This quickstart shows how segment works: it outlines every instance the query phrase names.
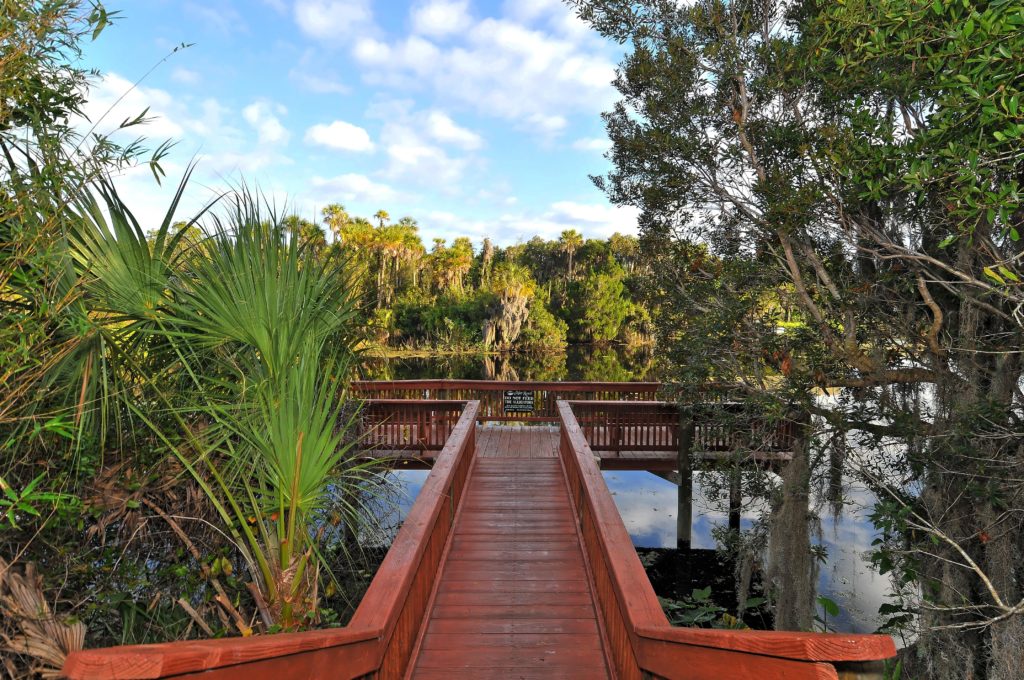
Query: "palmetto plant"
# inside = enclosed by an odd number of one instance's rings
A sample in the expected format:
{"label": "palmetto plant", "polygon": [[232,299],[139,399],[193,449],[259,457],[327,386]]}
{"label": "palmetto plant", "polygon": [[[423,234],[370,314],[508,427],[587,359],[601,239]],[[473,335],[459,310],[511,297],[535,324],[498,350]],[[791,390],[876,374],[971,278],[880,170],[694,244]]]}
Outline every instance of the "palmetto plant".
{"label": "palmetto plant", "polygon": [[[76,203],[68,239],[69,278],[82,288],[75,301],[94,338],[67,355],[54,380],[80,384],[79,412],[125,413],[171,449],[204,490],[246,564],[252,592],[265,628],[295,629],[316,619],[320,576],[318,511],[333,497],[351,499],[370,473],[351,456],[353,410],[346,407],[344,385],[353,353],[356,306],[346,264],[335,258],[321,258],[292,239],[271,209],[244,189],[221,203],[229,206],[225,217],[209,216],[208,236],[197,251],[181,257],[180,231],[172,234],[173,214],[185,182],[166,217],[149,239],[110,185],[100,186],[98,199],[86,195]],[[360,509],[348,500],[346,523],[358,522]],[[245,634],[251,629],[237,616],[235,625]]]}
{"label": "palmetto plant", "polygon": [[217,223],[204,257],[192,262],[172,286],[167,335],[181,353],[183,367],[203,401],[199,408],[210,423],[203,436],[203,464],[217,484],[211,490],[241,541],[251,569],[260,576],[252,589],[265,623],[289,629],[301,625],[304,617],[315,616],[318,582],[314,517],[330,496],[346,485],[358,484],[365,476],[365,465],[354,463],[346,436],[353,426],[353,413],[345,414],[343,384],[353,352],[356,307],[343,264],[317,258],[289,239],[276,219],[263,220],[258,203],[244,194],[237,199],[227,224]]}

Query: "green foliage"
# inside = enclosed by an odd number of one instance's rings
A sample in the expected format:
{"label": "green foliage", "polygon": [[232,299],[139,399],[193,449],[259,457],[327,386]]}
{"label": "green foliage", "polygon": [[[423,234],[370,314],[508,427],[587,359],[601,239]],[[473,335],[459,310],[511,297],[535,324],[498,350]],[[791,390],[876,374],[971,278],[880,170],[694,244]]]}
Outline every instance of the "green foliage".
{"label": "green foliage", "polygon": [[[906,1],[686,3],[578,0],[572,4],[604,35],[629,46],[615,82],[622,98],[605,115],[614,169],[595,181],[614,202],[641,210],[641,250],[651,270],[642,287],[655,315],[659,345],[684,396],[716,382],[740,383],[735,397],[776,417],[796,408],[814,413],[812,441],[857,442],[859,456],[830,456],[831,478],[841,486],[844,474],[861,478],[881,499],[873,518],[882,534],[876,561],[900,591],[922,596],[918,649],[936,678],[1013,676],[1020,656],[999,641],[1019,628],[1019,613],[998,604],[1018,600],[1019,560],[1024,542],[1024,523],[1015,507],[1022,399],[1020,255],[1021,85],[1024,16],[1017,2]],[[823,473],[820,464],[808,471],[806,485]],[[997,581],[1010,596],[1004,600],[989,587]],[[802,565],[786,564],[791,573],[814,573]],[[799,597],[805,616],[814,600]]]}
{"label": "green foliage", "polygon": [[625,322],[633,310],[635,304],[627,296],[624,282],[625,272],[614,260],[606,271],[591,271],[578,281],[570,285],[568,294],[572,299],[585,300],[586,304],[574,306],[570,319],[572,334],[575,339],[598,343],[605,343],[618,338]]}
{"label": "green foliage", "polygon": [[[477,252],[469,238],[436,239],[429,253],[422,243],[416,220],[408,216],[392,224],[386,211],[379,211],[372,220],[350,215],[341,204],[332,204],[323,210],[323,223],[335,240],[325,247],[318,236],[302,237],[312,226],[297,216],[288,217],[289,230],[302,242],[316,242],[322,257],[345,257],[355,271],[351,284],[368,302],[361,313],[369,343],[409,349],[437,349],[447,351],[491,349],[514,350],[563,348],[568,341],[649,343],[651,332],[648,312],[639,304],[638,281],[643,271],[636,253],[636,238],[615,234],[609,241],[585,240],[576,230],[566,230],[556,242],[534,237],[526,243],[499,249],[486,238]],[[598,295],[598,307],[588,310],[587,295]]]}
{"label": "green foliage", "polygon": [[694,589],[691,595],[681,600],[659,599],[671,623],[680,626],[738,630],[749,628],[742,621],[743,611],[760,607],[766,601],[762,598],[749,598],[746,602],[744,608],[733,616],[726,608],[715,602],[712,596],[712,588],[709,586],[702,589]]}

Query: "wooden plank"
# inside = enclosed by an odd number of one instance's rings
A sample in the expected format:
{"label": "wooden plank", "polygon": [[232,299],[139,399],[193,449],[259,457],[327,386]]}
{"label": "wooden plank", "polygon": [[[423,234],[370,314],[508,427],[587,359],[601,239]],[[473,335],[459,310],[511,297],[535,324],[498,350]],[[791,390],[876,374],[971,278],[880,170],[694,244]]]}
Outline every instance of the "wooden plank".
{"label": "wooden plank", "polygon": [[603,677],[607,670],[593,602],[575,524],[557,458],[535,459],[539,438],[531,427],[507,426],[498,429],[486,456],[480,457],[458,521],[453,529],[451,546],[412,677],[431,677],[432,670],[452,678],[471,668],[475,677],[491,677],[490,670],[497,667],[496,677],[517,677],[534,668],[548,677],[558,677],[557,670],[564,665],[567,677]]}
{"label": "wooden plank", "polygon": [[523,593],[527,592],[548,593],[575,592],[589,592],[588,582],[584,580],[554,580],[544,581],[534,580],[530,581],[494,580],[461,580],[447,577],[441,584],[439,592],[474,592]]}
{"label": "wooden plank", "polygon": [[592,634],[489,633],[465,632],[461,633],[429,633],[424,640],[423,649],[458,650],[470,647],[481,647],[485,648],[506,646],[517,647],[542,647],[555,645],[572,647],[587,650],[595,654],[601,654],[599,639]]}
{"label": "wooden plank", "polygon": [[520,668],[543,668],[548,669],[559,666],[569,669],[577,669],[578,677],[589,677],[588,671],[598,671],[604,668],[600,655],[595,653],[592,648],[581,648],[566,644],[558,644],[542,648],[505,646],[488,648],[470,647],[460,650],[455,654],[448,650],[424,649],[417,661],[417,668],[446,668],[450,669],[507,667]]}
{"label": "wooden plank", "polygon": [[558,619],[552,618],[519,620],[471,619],[439,619],[430,621],[426,634],[464,634],[489,633],[528,634],[558,634],[591,635],[597,638],[598,634],[596,618]]}

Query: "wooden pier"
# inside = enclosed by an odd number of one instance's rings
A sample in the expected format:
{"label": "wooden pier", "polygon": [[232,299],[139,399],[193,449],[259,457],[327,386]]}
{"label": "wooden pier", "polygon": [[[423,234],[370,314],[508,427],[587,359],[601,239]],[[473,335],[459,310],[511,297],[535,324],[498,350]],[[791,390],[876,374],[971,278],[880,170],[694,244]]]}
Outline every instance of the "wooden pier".
{"label": "wooden pier", "polygon": [[[896,654],[889,636],[694,629],[669,626],[597,466],[605,461],[588,442],[589,435],[621,452],[635,435],[622,433],[623,422],[596,424],[588,407],[556,398],[557,426],[480,426],[480,401],[443,399],[432,402],[416,397],[407,406],[385,405],[408,415],[383,438],[395,451],[430,452],[430,475],[348,627],[265,636],[109,648],[71,653],[63,671],[70,678],[152,678],[197,676],[251,680],[266,678],[665,678],[716,680],[720,678],[882,680],[882,661]],[[664,447],[690,437],[658,433]]]}

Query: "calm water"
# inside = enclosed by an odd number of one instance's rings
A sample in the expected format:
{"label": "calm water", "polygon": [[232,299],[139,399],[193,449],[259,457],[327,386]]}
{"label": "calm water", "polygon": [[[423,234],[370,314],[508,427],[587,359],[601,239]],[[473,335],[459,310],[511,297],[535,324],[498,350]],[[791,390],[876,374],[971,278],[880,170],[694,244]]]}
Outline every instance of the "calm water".
{"label": "calm water", "polygon": [[[572,348],[568,353],[533,356],[514,355],[485,357],[476,355],[369,361],[363,377],[367,379],[394,379],[435,378],[517,380],[590,380],[603,381],[658,380],[654,361],[650,353],[608,349]],[[876,533],[868,518],[875,499],[864,489],[850,488],[843,513],[838,519],[825,510],[819,511],[821,531],[811,540],[826,549],[827,557],[818,572],[818,592],[840,604],[840,617],[829,620],[829,628],[841,632],[873,632],[880,623],[876,612],[891,591],[888,579],[871,570],[867,557]],[[604,477],[636,548],[675,548],[676,542],[677,486],[646,471],[605,471]],[[712,497],[700,474],[694,480],[692,546],[699,549],[715,549],[714,527],[727,525],[726,502]],[[389,473],[398,497],[397,507],[390,509],[388,521],[382,522],[383,533],[379,539],[389,543],[426,479],[427,470],[403,470]],[[749,498],[744,501],[743,529],[749,528],[761,511]]]}
{"label": "calm water", "polygon": [[[877,611],[890,591],[889,581],[870,569],[866,556],[876,534],[868,517],[873,498],[862,490],[854,493],[847,511],[842,517],[821,516],[821,533],[811,540],[827,549],[827,560],[819,567],[818,592],[840,605],[840,617],[829,620],[829,627],[840,632],[874,632],[879,624]],[[676,544],[677,487],[672,483],[645,471],[604,471],[604,478],[635,546],[639,548],[674,548]],[[692,547],[698,549],[714,549],[718,547],[712,533],[715,527],[726,527],[728,523],[724,502],[709,497],[707,486],[702,485],[698,475],[693,487],[693,512]],[[749,528],[757,516],[757,509],[747,497],[741,523],[742,530]]]}

